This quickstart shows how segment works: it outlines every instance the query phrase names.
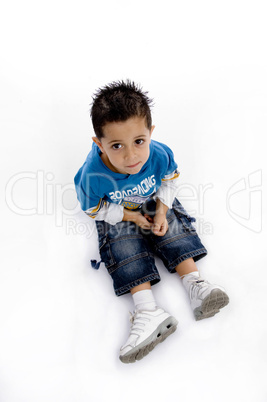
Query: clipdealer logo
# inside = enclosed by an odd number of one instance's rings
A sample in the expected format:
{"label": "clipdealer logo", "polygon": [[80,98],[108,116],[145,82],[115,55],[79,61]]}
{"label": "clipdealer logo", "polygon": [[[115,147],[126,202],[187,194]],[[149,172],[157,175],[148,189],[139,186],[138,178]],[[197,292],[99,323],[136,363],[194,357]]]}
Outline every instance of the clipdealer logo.
{"label": "clipdealer logo", "polygon": [[[72,216],[81,210],[80,209],[77,199],[73,183],[64,185],[52,183],[55,178],[54,174],[50,172],[46,173],[40,170],[36,172],[20,172],[10,177],[6,185],[5,197],[8,208],[15,214],[24,216],[41,215],[46,215],[55,216],[55,225],[59,227],[63,226],[64,220],[64,216]],[[31,198],[29,204],[26,206],[22,204],[19,193],[15,197],[16,186],[20,186],[23,185],[27,188],[33,188],[34,197]],[[72,208],[68,208],[65,206],[64,197],[72,200],[72,199],[76,200],[76,205]]]}
{"label": "clipdealer logo", "polygon": [[[84,215],[84,220],[76,217],[81,211],[80,205],[77,199],[74,183],[64,184],[55,183],[55,177],[53,173],[39,170],[35,172],[28,171],[15,173],[7,182],[5,195],[6,199],[6,204],[11,211],[16,214],[25,216],[42,215],[54,216],[55,224],[56,227],[65,227],[67,234],[76,234],[85,235],[88,239],[95,230],[94,222],[89,218]],[[245,228],[259,234],[262,230],[262,170],[260,169],[249,174],[248,176],[237,181],[228,189],[226,196],[226,209],[230,217]],[[197,186],[187,183],[181,183],[178,187],[175,195],[181,202],[186,201],[193,202],[196,207],[195,211],[190,211],[193,215],[197,215],[196,228],[199,235],[210,235],[214,231],[212,223],[203,220],[206,195],[207,191],[215,189],[212,183]],[[114,188],[114,192],[118,190],[116,182],[110,177]],[[24,197],[24,193],[30,189],[30,195]]]}
{"label": "clipdealer logo", "polygon": [[[226,207],[229,214],[237,223],[250,230],[256,233],[260,233],[262,230],[262,170],[260,169],[249,174],[246,178],[242,178],[234,183],[228,190],[226,198]],[[241,209],[241,206],[245,206],[246,207]]]}
{"label": "clipdealer logo", "polygon": [[[45,215],[54,217],[56,227],[64,227],[67,235],[82,235],[88,238],[97,230],[93,220],[85,215],[81,217],[81,208],[77,198],[74,183],[64,184],[55,183],[55,177],[53,173],[39,170],[35,172],[26,171],[17,173],[10,177],[6,185],[6,204],[11,211],[16,214],[22,216]],[[193,212],[200,215],[195,225],[198,233],[208,235],[213,233],[213,227],[211,223],[207,222],[200,216],[204,214],[204,200],[206,191],[213,188],[213,184],[194,186],[188,183],[184,183],[180,185],[176,195],[181,201],[186,200],[194,202],[197,210]],[[105,175],[105,179],[109,179],[115,194],[119,190],[117,182],[111,177]],[[87,177],[87,185],[89,186],[92,174]],[[72,204],[71,208],[65,206]],[[125,188],[120,191],[128,190]]]}

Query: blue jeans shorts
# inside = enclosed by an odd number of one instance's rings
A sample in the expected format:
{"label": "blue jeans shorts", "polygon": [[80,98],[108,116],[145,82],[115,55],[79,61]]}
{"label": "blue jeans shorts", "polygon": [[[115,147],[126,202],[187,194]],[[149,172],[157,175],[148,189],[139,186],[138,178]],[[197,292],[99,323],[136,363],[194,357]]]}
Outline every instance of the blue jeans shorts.
{"label": "blue jeans shorts", "polygon": [[[191,223],[196,220],[189,216],[178,200],[175,199],[171,209],[169,209],[166,216],[169,228],[165,235],[160,237],[155,235],[149,230],[142,229],[132,222],[120,222],[115,225],[111,225],[103,221],[96,221],[98,235],[100,256],[113,280],[113,285],[116,296],[119,296],[129,292],[131,288],[149,281],[154,285],[160,281],[160,276],[154,260],[154,256],[159,257],[163,262],[165,266],[170,273],[176,272],[175,267],[183,261],[191,257],[196,261],[207,255],[207,251],[201,242],[197,234],[196,230]],[[150,200],[142,207],[142,212],[154,216],[156,204],[154,200]]]}

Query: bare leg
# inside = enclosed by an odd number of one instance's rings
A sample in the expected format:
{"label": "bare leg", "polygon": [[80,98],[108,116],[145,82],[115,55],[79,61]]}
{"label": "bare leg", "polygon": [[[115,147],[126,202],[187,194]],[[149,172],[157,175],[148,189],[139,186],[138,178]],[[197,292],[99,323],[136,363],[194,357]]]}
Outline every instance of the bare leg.
{"label": "bare leg", "polygon": [[191,258],[184,260],[184,261],[177,265],[175,269],[180,276],[181,277],[192,272],[198,272],[198,270],[193,258]]}
{"label": "bare leg", "polygon": [[150,282],[146,282],[142,284],[135,287],[131,289],[131,293],[132,295],[137,292],[143,290],[151,289],[151,285]]}

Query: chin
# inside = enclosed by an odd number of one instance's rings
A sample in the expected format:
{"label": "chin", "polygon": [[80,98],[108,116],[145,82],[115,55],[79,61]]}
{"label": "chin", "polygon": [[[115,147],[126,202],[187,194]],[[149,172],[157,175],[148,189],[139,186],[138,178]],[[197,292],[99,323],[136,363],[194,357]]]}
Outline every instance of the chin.
{"label": "chin", "polygon": [[126,173],[128,174],[132,174],[132,175],[136,174],[140,172],[141,168],[137,168],[139,169],[134,169]]}

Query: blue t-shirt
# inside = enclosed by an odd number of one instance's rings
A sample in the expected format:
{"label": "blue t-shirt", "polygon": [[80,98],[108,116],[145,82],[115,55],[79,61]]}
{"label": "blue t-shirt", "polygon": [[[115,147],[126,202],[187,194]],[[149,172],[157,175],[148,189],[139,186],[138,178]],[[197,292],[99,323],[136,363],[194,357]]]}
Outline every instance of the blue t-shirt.
{"label": "blue t-shirt", "polygon": [[100,202],[104,202],[115,203],[121,205],[128,209],[135,209],[140,208],[143,203],[155,193],[161,185],[161,182],[164,177],[174,172],[177,168],[173,153],[170,148],[163,144],[151,139],[150,148],[150,154],[148,159],[138,174],[123,174],[114,172],[107,167],[103,162],[101,158],[101,152],[98,146],[93,142],[92,149],[88,155],[85,162],[75,176],[74,181],[78,199],[81,205],[82,210],[86,211],[91,208],[98,206]]}

